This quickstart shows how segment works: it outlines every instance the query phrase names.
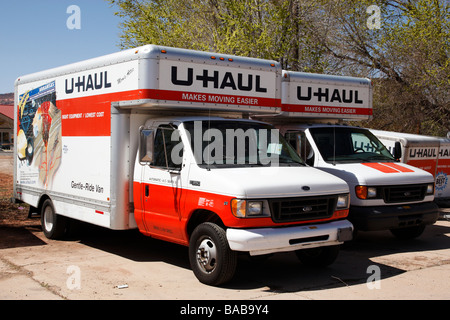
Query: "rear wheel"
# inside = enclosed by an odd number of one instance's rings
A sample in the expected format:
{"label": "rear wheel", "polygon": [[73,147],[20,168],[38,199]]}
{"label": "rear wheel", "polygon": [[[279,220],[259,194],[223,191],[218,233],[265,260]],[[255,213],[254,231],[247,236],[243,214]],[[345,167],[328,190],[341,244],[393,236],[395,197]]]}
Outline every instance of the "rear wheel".
{"label": "rear wheel", "polygon": [[229,248],[225,230],[216,224],[207,222],[203,223],[196,227],[190,239],[189,254],[190,264],[193,271],[198,280],[204,284],[217,286],[225,283],[231,280],[235,272],[237,264],[237,254]]}
{"label": "rear wheel", "polygon": [[295,253],[298,259],[304,264],[309,266],[318,267],[325,267],[333,263],[336,259],[339,253],[340,248],[339,244],[334,246],[330,246],[307,249],[297,250],[296,249]]}
{"label": "rear wheel", "polygon": [[43,202],[41,213],[41,223],[43,232],[45,236],[49,239],[61,239],[64,235],[66,230],[67,224],[67,218],[56,214],[52,201],[48,199]]}

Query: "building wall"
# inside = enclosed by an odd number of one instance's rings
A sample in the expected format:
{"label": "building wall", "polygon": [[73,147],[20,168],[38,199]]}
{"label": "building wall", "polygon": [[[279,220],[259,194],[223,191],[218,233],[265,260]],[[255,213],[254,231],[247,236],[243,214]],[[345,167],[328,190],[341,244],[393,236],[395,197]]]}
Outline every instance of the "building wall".
{"label": "building wall", "polygon": [[5,149],[11,149],[13,143],[14,133],[13,135],[14,125],[14,121],[8,117],[0,113],[0,148]]}

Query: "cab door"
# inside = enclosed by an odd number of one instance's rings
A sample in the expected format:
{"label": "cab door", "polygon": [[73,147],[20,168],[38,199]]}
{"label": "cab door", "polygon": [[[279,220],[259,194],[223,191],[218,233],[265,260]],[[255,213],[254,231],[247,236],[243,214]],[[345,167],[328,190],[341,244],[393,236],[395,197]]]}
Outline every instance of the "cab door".
{"label": "cab door", "polygon": [[148,233],[153,236],[175,242],[181,243],[185,241],[182,223],[182,219],[184,206],[185,193],[183,180],[186,173],[182,169],[182,144],[181,140],[172,140],[173,134],[177,135],[177,128],[172,125],[160,125],[156,131],[154,138],[154,147],[153,160],[150,164],[145,166],[141,185],[143,198],[143,219]]}

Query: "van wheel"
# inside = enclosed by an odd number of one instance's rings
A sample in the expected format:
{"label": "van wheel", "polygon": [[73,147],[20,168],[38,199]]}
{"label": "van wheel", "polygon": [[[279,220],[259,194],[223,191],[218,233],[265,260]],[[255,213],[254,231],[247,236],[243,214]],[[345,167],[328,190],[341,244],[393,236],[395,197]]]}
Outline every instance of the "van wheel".
{"label": "van wheel", "polygon": [[333,263],[336,259],[339,253],[340,247],[338,244],[333,246],[319,247],[315,248],[307,249],[296,250],[295,253],[298,259],[304,264],[308,266],[319,267],[325,267]]}
{"label": "van wheel", "polygon": [[49,239],[61,239],[64,235],[66,230],[67,224],[67,218],[56,214],[51,200],[48,199],[43,202],[41,213],[41,223],[43,232],[45,236]]}
{"label": "van wheel", "polygon": [[390,230],[391,232],[396,238],[404,240],[412,239],[418,237],[424,232],[425,226],[426,225],[420,225],[418,226],[409,227],[405,228],[393,229]]}
{"label": "van wheel", "polygon": [[213,223],[206,222],[197,226],[191,236],[189,248],[189,254],[190,264],[193,271],[198,280],[204,284],[216,286],[223,284],[229,281],[233,278],[237,264],[237,254],[229,248],[225,230],[219,226]]}

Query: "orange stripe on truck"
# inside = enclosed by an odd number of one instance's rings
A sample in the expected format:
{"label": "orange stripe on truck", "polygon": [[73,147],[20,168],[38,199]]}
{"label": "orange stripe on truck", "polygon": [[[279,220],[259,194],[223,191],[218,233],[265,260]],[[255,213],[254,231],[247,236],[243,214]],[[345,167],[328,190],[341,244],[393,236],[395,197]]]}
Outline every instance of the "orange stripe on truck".
{"label": "orange stripe on truck", "polygon": [[414,172],[414,171],[410,169],[394,163],[361,163],[364,165],[384,173],[390,173],[409,172]]}

